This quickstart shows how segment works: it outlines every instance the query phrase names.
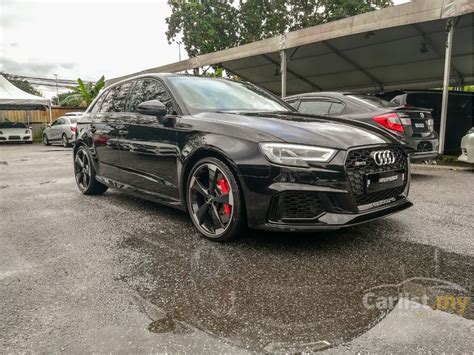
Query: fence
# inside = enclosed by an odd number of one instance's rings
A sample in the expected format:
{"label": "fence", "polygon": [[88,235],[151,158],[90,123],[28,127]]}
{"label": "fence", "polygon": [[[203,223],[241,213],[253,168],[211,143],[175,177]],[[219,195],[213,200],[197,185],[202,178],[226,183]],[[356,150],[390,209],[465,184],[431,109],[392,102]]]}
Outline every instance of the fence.
{"label": "fence", "polygon": [[[50,122],[49,110],[44,111],[36,110],[29,111],[15,110],[0,110],[0,121],[7,120],[17,122],[21,122],[30,125],[33,131],[33,136],[36,140],[40,140],[44,129]],[[85,111],[85,108],[69,107],[53,107],[51,113],[53,122],[57,118],[63,115],[68,112],[81,112]]]}
{"label": "fence", "polygon": [[[11,121],[27,123],[35,124],[42,123],[50,123],[49,110],[44,111],[36,110],[32,111],[12,110],[0,110],[0,120],[4,120],[6,119]],[[63,116],[66,112],[81,112],[85,111],[85,108],[69,107],[52,107],[52,118],[53,122],[57,117]]]}

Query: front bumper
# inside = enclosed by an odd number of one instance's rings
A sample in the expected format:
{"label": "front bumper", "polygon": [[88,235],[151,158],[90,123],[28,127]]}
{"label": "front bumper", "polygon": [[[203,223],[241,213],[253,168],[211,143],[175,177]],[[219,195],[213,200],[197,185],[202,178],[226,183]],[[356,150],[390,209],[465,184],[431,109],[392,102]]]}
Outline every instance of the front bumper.
{"label": "front bumper", "polygon": [[0,136],[0,143],[5,142],[31,142],[33,141],[32,136],[32,134],[10,134],[12,135],[7,134],[3,134],[1,135]]}
{"label": "front bumper", "polygon": [[404,210],[414,205],[405,198],[401,198],[396,201],[380,208],[376,208],[370,211],[350,214],[334,213],[326,213],[318,219],[318,223],[308,224],[275,223],[269,222],[259,229],[267,230],[288,232],[297,231],[315,231],[334,230],[352,226],[364,223],[396,213]]}
{"label": "front bumper", "polygon": [[[346,160],[347,152],[340,151],[330,164],[322,165],[308,169],[292,168],[271,165],[269,177],[259,177],[241,176],[247,210],[247,218],[249,226],[257,229],[281,231],[312,231],[337,229],[362,223],[404,210],[412,205],[407,199],[410,183],[410,165],[407,156],[400,147],[400,153],[399,158],[403,160],[403,164],[387,168],[380,172],[392,174],[396,172],[403,176],[403,185],[388,188],[380,191],[365,193],[366,175],[374,173],[373,166],[368,164],[366,167],[348,170]],[[370,149],[367,155],[358,155],[350,163],[367,158],[370,154]]]}

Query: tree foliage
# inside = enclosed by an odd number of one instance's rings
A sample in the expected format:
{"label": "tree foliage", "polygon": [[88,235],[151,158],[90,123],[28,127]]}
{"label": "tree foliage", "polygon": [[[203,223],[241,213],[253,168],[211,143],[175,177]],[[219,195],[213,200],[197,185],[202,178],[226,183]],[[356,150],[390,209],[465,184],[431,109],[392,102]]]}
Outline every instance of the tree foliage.
{"label": "tree foliage", "polygon": [[53,102],[62,106],[68,106],[85,107],[89,106],[98,94],[105,84],[105,78],[103,75],[96,83],[90,82],[85,83],[82,79],[78,78],[77,80],[78,86],[70,88],[71,92],[60,94],[57,97],[53,98]]}
{"label": "tree foliage", "polygon": [[237,0],[192,0],[184,1],[168,0],[173,13],[166,19],[168,26],[167,37],[169,42],[181,40],[189,56],[192,57],[279,35],[287,32],[336,20],[393,5],[392,0]]}
{"label": "tree foliage", "polygon": [[0,72],[1,75],[3,76],[10,82],[15,86],[25,92],[38,96],[42,96],[41,92],[35,89],[30,83],[30,82],[24,79],[19,78],[14,75],[9,74],[4,72]]}

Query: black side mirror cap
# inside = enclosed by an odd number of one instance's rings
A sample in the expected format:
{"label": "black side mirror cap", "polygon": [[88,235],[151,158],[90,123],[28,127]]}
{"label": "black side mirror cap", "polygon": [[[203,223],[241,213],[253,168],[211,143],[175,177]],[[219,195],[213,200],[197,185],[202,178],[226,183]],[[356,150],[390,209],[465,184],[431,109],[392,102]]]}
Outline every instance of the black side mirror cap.
{"label": "black side mirror cap", "polygon": [[167,112],[167,108],[166,107],[161,101],[157,100],[151,100],[140,103],[137,108],[137,112],[141,114],[154,116],[157,117],[162,117],[166,116]]}

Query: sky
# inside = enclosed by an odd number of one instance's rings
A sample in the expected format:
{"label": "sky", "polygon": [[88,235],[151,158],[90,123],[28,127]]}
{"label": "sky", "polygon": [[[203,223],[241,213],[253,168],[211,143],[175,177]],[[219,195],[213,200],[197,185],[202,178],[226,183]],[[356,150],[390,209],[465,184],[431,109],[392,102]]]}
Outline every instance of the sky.
{"label": "sky", "polygon": [[[170,15],[170,9],[165,0],[120,1],[112,0],[95,1],[91,0],[76,1],[68,0],[43,1],[39,0],[0,0],[0,71],[21,75],[54,78],[54,74],[58,74],[58,78],[73,79],[80,77],[85,80],[96,80],[102,75],[111,78],[178,61],[179,49],[177,44],[168,44],[165,33],[167,29],[165,18]],[[394,0],[396,4],[407,2],[410,0]],[[182,59],[188,57],[182,48]],[[48,98],[55,92],[44,93]]]}

